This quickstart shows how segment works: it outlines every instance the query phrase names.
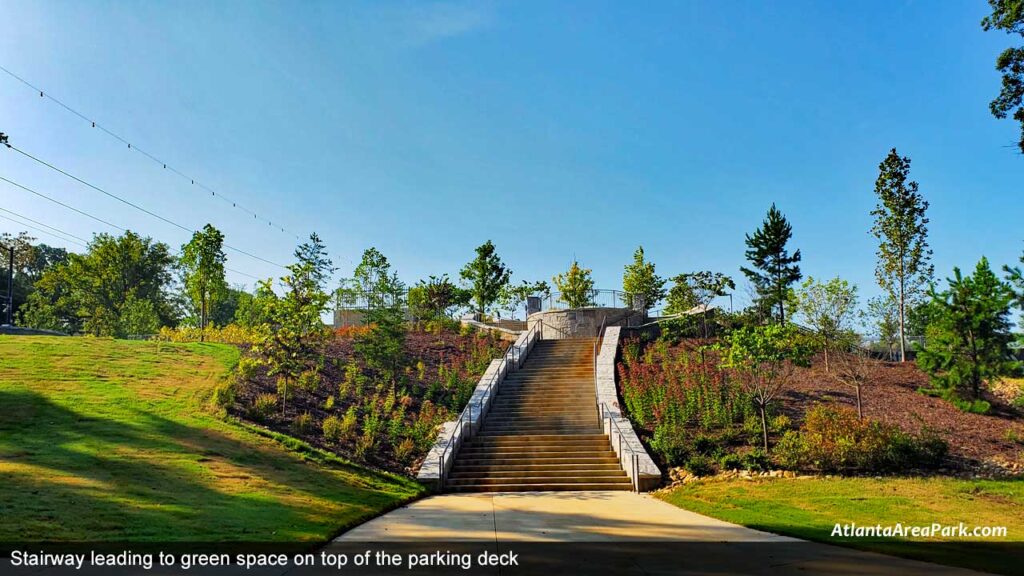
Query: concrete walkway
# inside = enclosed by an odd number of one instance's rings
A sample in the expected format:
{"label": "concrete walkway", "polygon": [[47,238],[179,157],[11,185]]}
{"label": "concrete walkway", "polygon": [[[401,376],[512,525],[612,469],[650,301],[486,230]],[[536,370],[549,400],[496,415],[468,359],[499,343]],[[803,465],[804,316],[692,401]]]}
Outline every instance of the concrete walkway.
{"label": "concrete walkway", "polygon": [[[499,546],[508,542],[513,549],[534,550],[532,543],[597,543],[596,551],[635,547],[627,566],[636,573],[680,573],[688,562],[704,553],[721,573],[906,574],[971,574],[965,570],[803,541],[749,529],[687,511],[645,494],[610,492],[541,492],[453,494],[428,497],[356,527],[335,540],[338,545],[366,542],[484,542]],[[573,571],[573,562],[587,562],[583,557],[561,567]],[[570,552],[584,544],[563,547]],[[644,542],[659,542],[659,546],[643,546]],[[558,546],[548,549],[558,553]]]}
{"label": "concrete walkway", "polygon": [[648,495],[624,491],[582,492],[523,492],[451,494],[428,497],[363,524],[342,535],[340,541],[416,541],[582,542],[657,541],[731,541],[738,542],[795,541],[794,539],[757,531],[704,516],[678,508]]}

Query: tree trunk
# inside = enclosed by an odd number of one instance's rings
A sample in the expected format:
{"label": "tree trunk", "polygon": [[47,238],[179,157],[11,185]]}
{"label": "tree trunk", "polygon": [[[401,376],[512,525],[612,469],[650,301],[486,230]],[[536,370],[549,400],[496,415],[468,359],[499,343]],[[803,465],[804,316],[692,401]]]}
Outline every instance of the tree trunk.
{"label": "tree trunk", "polygon": [[858,382],[856,386],[856,399],[858,418],[861,419],[863,418],[862,405],[862,399],[861,390],[862,392],[861,384]]}
{"label": "tree trunk", "polygon": [[766,453],[769,449],[768,436],[768,431],[766,419],[766,408],[763,403],[759,403],[758,407],[761,419],[763,440],[763,446]]}
{"label": "tree trunk", "polygon": [[905,322],[905,301],[906,299],[905,288],[904,267],[901,261],[899,284],[899,301],[898,305],[899,321],[900,345],[900,363],[906,362],[906,345]]}
{"label": "tree trunk", "polygon": [[205,332],[207,313],[207,305],[205,296],[202,297],[201,307],[200,330],[200,342],[205,342]]}
{"label": "tree trunk", "polygon": [[827,339],[823,347],[824,351],[824,360],[826,374],[830,371],[829,362],[829,344]]}

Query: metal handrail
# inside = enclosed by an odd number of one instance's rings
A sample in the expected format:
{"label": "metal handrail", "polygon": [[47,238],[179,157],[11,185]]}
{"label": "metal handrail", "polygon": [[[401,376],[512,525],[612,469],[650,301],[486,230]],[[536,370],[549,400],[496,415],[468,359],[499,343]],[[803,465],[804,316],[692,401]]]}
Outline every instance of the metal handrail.
{"label": "metal handrail", "polygon": [[[612,413],[607,404],[602,402],[598,406],[601,422],[607,419],[608,423],[609,437],[611,437],[613,428],[618,434],[618,448],[617,453],[621,462],[623,455],[623,447],[622,443],[623,433],[618,421],[612,417]],[[639,470],[639,455],[628,443],[626,447],[630,455],[630,463],[632,474],[631,482],[635,491],[640,493]]]}
{"label": "metal handrail", "polygon": [[[451,449],[451,458],[455,455],[463,439],[473,434],[473,403],[469,401],[460,415],[439,458],[439,488],[443,490],[446,480],[446,457]],[[493,373],[482,393],[478,395],[476,405],[478,416],[477,422],[482,424],[483,416],[484,399],[490,400],[495,386],[499,376],[509,370],[514,371],[520,369],[524,356],[520,348],[513,341],[501,357],[501,363]],[[528,356],[538,338],[538,327],[542,326],[543,322],[538,322],[527,333],[525,344]],[[469,424],[469,434],[456,434],[457,430],[462,433]],[[452,447],[457,435],[460,439],[459,443]]]}
{"label": "metal handrail", "polygon": [[599,343],[603,343],[603,339],[605,328],[605,324],[607,316],[603,314],[601,324],[595,338],[593,349],[593,365],[594,371],[595,393],[596,395],[597,377],[597,371],[598,349]]}

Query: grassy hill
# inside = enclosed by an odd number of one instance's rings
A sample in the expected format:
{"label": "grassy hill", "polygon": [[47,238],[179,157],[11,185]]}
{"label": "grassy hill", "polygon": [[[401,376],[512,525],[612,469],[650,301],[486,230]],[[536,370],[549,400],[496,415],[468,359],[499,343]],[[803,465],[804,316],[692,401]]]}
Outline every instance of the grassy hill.
{"label": "grassy hill", "polygon": [[422,487],[407,479],[358,467],[325,452],[221,418],[205,409],[211,390],[240,357],[237,348],[216,344],[177,344],[85,338],[0,336],[0,518],[0,541],[64,540],[195,541],[324,541],[344,528],[418,495]]}

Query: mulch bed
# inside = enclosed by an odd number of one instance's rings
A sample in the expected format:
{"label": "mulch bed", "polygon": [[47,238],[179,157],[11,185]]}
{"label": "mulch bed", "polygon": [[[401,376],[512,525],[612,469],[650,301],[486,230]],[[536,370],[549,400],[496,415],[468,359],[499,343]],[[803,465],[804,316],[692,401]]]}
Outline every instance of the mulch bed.
{"label": "mulch bed", "polygon": [[[272,414],[256,423],[271,430],[298,437],[312,445],[354,460],[353,444],[348,442],[334,443],[325,440],[322,433],[322,422],[329,415],[342,416],[354,399],[338,397],[339,384],[345,380],[345,365],[354,360],[361,366],[369,381],[365,394],[373,394],[374,374],[354,352],[354,339],[350,336],[334,336],[325,350],[325,362],[321,371],[322,383],[316,391],[309,391],[293,386],[284,412],[278,409]],[[450,369],[453,360],[464,357],[468,348],[473,344],[473,338],[449,331],[431,332],[410,330],[405,337],[404,352],[408,362],[404,377],[409,403],[406,407],[406,419],[408,423],[418,417],[423,405],[422,399],[427,388],[438,379],[438,368],[442,365]],[[237,391],[235,404],[228,409],[232,415],[245,420],[251,420],[247,409],[259,394],[277,394],[276,379],[267,376],[261,367],[253,379],[244,383]],[[419,468],[423,455],[419,453],[411,464],[398,461],[388,447],[380,446],[368,454],[362,463],[390,471],[411,474]],[[309,413],[314,423],[310,430],[305,432],[295,430],[293,426],[296,416]],[[495,338],[491,344],[493,357],[498,357],[506,345]],[[336,403],[330,411],[324,408],[328,396],[336,396]],[[416,365],[418,361],[423,363],[422,379]],[[467,376],[478,378],[480,374]]]}
{"label": "mulch bed", "polygon": [[[1018,436],[1024,436],[1024,414],[988,392],[983,398],[992,404],[991,412],[983,415],[963,412],[943,399],[922,394],[917,390],[928,386],[928,376],[913,363],[895,363],[878,361],[874,363],[871,382],[862,388],[862,403],[865,416],[897,425],[909,432],[917,432],[927,425],[949,443],[950,456],[964,464],[975,464],[991,460],[1024,461],[1024,446],[1007,438],[1008,430],[1014,429]],[[831,402],[856,407],[855,389],[838,382],[818,362],[810,368],[797,370],[793,384],[781,397],[784,412],[798,421],[803,413],[816,402]]]}

